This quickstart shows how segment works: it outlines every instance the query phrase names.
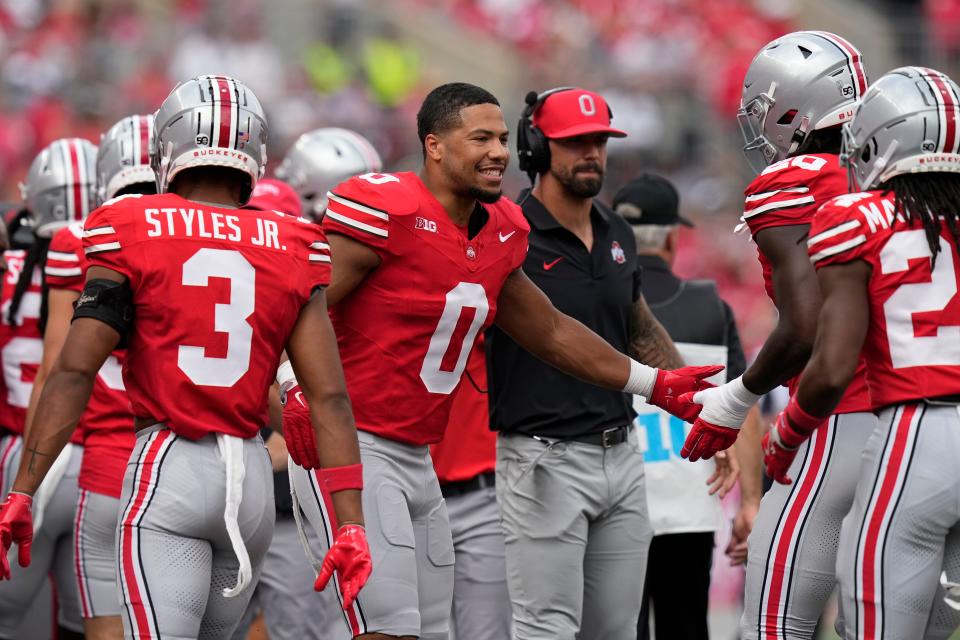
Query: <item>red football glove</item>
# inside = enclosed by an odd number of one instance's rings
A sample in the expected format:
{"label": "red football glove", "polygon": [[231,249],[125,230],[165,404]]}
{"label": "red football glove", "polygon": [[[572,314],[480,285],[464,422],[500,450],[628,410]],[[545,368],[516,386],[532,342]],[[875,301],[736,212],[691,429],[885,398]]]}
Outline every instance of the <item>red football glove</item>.
{"label": "red football glove", "polygon": [[688,366],[673,370],[658,369],[656,380],[648,402],[687,422],[693,422],[699,414],[702,407],[690,399],[681,400],[680,396],[685,394],[692,393],[715,386],[705,379],[715,375],[725,369],[721,364],[710,366]]}
{"label": "red football glove", "polygon": [[313,426],[308,406],[299,385],[295,385],[286,390],[281,389],[280,399],[283,406],[282,419],[282,430],[289,454],[294,463],[306,469],[315,469],[320,467],[319,458]]}
{"label": "red football glove", "polygon": [[739,434],[739,429],[712,424],[698,417],[695,421],[691,430],[686,439],[681,451],[681,457],[685,458],[692,462],[702,459],[708,459],[714,456],[717,452],[725,450],[734,444]]}
{"label": "red football glove", "polygon": [[787,474],[799,448],[811,433],[827,421],[823,418],[817,418],[808,414],[800,408],[793,397],[785,409],[779,414],[775,423],[762,439],[765,470],[768,477],[781,484],[791,484],[792,480]]}
{"label": "red football glove", "polygon": [[32,502],[32,497],[26,494],[15,492],[10,492],[5,500],[0,506],[0,580],[11,579],[11,572],[8,557],[8,551],[13,543],[18,544],[18,561],[21,567],[27,567],[30,563],[31,548],[33,537],[33,523],[31,510]]}
{"label": "red football glove", "polygon": [[356,524],[349,524],[341,527],[338,531],[333,545],[324,558],[322,565],[314,586],[316,591],[322,591],[327,585],[334,572],[338,573],[343,609],[348,611],[372,572],[372,561],[364,527]]}

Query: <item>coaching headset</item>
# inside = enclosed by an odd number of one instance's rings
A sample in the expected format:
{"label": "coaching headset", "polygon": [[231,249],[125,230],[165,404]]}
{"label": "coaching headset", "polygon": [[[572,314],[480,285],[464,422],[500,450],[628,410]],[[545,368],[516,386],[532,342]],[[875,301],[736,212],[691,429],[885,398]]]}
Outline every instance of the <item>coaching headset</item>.
{"label": "coaching headset", "polygon": [[[518,124],[517,139],[517,151],[520,170],[527,174],[533,184],[538,174],[545,172],[549,169],[551,160],[548,137],[533,123],[533,116],[550,95],[566,91],[578,90],[577,87],[565,86],[547,90],[539,94],[531,90],[525,97],[526,104]],[[608,117],[612,120],[613,116],[612,111],[607,103]]]}

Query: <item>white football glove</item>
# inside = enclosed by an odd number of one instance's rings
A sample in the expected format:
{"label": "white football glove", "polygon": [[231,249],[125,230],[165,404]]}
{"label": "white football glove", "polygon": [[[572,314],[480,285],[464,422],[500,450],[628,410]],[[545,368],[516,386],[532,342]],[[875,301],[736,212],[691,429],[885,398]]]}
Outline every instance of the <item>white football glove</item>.
{"label": "white football glove", "polygon": [[693,401],[702,405],[703,408],[699,415],[699,419],[714,425],[736,429],[740,428],[748,412],[761,396],[750,392],[743,384],[741,376],[722,385],[701,391],[693,396]]}

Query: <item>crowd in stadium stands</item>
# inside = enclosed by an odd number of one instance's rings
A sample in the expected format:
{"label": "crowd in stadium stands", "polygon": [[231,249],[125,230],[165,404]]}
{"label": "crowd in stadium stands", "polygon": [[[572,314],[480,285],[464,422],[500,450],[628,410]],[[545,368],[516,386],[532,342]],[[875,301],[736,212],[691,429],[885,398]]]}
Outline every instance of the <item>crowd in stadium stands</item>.
{"label": "crowd in stadium stands", "polygon": [[[107,126],[125,114],[148,111],[161,101],[176,80],[216,69],[242,78],[261,96],[271,120],[271,158],[279,157],[299,132],[320,126],[343,126],[365,132],[390,167],[408,168],[420,160],[410,126],[427,85],[416,50],[386,28],[360,31],[351,5],[333,2],[316,7],[314,38],[294,51],[270,29],[263,3],[252,1],[182,0],[161,5],[149,4],[26,0],[0,4],[0,202],[19,206],[18,184],[31,160],[49,141],[69,135],[95,140]],[[661,96],[678,94],[685,106],[702,98],[680,88],[692,78],[707,79],[711,103],[702,107],[727,117],[736,106],[739,78],[758,46],[789,29],[794,2],[698,1],[697,11],[690,11],[686,1],[572,0],[566,2],[482,0],[448,0],[442,3],[413,0],[420,11],[443,11],[467,30],[481,30],[514,47],[531,62],[531,75],[542,85],[584,82],[607,92],[622,124],[633,134],[617,163],[624,181],[638,170],[662,170],[685,182],[671,167],[695,167],[687,183],[703,179],[705,157],[690,141],[697,137],[683,132],[674,135],[672,156],[664,139],[643,135],[639,129],[662,130],[667,110]],[[682,276],[706,275],[706,264],[744,323],[742,332],[747,349],[768,332],[772,310],[756,285],[753,249],[746,236],[731,234],[739,211],[710,209],[710,202],[739,200],[736,183],[727,185],[725,197],[687,198],[701,227],[683,238],[698,249],[683,252],[690,260],[677,266]],[[523,186],[515,175],[507,191]],[[717,118],[730,127],[732,117]],[[729,29],[737,23],[737,38]]]}

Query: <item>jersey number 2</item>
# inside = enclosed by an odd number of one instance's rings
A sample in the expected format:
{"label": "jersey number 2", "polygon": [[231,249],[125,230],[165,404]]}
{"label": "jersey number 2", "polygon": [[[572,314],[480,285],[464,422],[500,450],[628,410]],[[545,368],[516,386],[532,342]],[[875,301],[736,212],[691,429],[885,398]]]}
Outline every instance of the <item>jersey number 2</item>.
{"label": "jersey number 2", "polygon": [[182,285],[207,287],[210,277],[224,278],[230,282],[230,302],[225,304],[219,303],[214,305],[214,331],[228,334],[226,357],[206,357],[204,347],[180,345],[178,353],[178,367],[193,382],[198,385],[220,387],[229,387],[236,383],[249,369],[253,333],[253,329],[247,320],[255,311],[255,269],[237,250],[202,248],[183,264]]}
{"label": "jersey number 2", "polygon": [[[960,327],[939,325],[933,335],[917,336],[914,327],[914,314],[942,311],[957,293],[956,268],[952,249],[945,240],[939,237],[940,252],[931,273],[931,281],[923,283],[909,283],[900,285],[884,304],[884,313],[893,368],[920,366],[960,366]],[[899,231],[892,235],[880,252],[881,269],[883,274],[892,274],[907,271],[909,260],[929,258],[930,253],[924,229]]]}
{"label": "jersey number 2", "polygon": [[[447,292],[444,308],[435,331],[431,337],[426,355],[421,368],[420,377],[429,392],[440,394],[450,394],[458,385],[477,335],[486,319],[489,309],[485,290],[481,284],[462,282]],[[465,308],[471,308],[475,310],[472,321],[459,344],[452,344],[455,332]],[[445,356],[451,348],[458,349],[456,362],[452,370],[447,371],[441,368]]]}

